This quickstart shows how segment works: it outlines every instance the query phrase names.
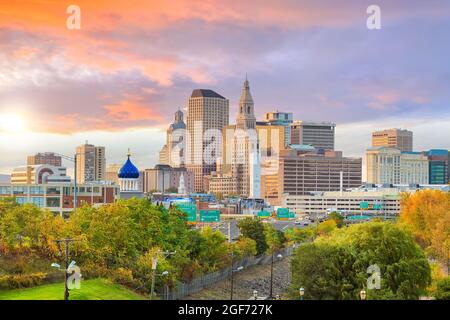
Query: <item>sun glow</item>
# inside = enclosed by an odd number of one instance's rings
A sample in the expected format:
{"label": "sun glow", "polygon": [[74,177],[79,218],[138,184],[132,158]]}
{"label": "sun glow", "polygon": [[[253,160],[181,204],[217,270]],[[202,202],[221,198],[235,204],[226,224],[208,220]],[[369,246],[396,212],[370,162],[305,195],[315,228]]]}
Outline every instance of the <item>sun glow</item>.
{"label": "sun glow", "polygon": [[22,132],[26,129],[25,122],[24,118],[21,116],[17,114],[0,114],[0,132],[5,131],[3,132],[12,133],[18,133]]}

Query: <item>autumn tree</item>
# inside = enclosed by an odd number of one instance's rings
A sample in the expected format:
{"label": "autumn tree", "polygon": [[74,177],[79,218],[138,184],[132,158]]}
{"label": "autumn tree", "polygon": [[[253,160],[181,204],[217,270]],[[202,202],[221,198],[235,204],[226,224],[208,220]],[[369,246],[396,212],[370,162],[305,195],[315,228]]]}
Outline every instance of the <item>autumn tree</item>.
{"label": "autumn tree", "polygon": [[401,209],[399,221],[402,225],[407,226],[413,233],[417,242],[425,249],[427,253],[442,263],[447,263],[449,258],[450,246],[450,193],[436,190],[423,190],[413,193],[415,194],[403,193],[401,201]]}

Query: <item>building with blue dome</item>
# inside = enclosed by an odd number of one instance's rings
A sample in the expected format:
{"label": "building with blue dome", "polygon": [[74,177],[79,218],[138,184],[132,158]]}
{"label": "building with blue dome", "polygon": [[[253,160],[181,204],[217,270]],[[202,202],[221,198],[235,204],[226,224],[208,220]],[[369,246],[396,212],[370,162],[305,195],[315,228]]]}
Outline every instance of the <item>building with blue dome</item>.
{"label": "building with blue dome", "polygon": [[132,162],[130,158],[131,156],[130,152],[127,153],[127,159],[125,163],[121,168],[118,173],[118,177],[120,188],[121,198],[142,197],[143,193],[140,191],[139,180],[140,174],[139,170]]}

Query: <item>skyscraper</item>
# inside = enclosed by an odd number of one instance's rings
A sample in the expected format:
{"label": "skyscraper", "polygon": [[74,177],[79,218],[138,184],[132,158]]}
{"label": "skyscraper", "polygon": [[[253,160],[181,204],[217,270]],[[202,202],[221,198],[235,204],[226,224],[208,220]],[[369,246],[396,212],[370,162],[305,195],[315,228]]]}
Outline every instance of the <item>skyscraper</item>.
{"label": "skyscraper", "polygon": [[410,131],[402,129],[386,129],[388,130],[376,131],[372,133],[372,147],[383,147],[396,148],[404,152],[411,152],[413,149],[413,133]]}
{"label": "skyscraper", "polygon": [[335,138],[335,129],[336,125],[334,123],[324,122],[317,122],[295,121],[291,126],[291,144],[296,145],[310,145],[314,147],[319,149],[334,150]]}
{"label": "skyscraper", "polygon": [[81,184],[82,183],[96,181],[101,181],[105,180],[106,176],[106,166],[105,147],[99,146],[95,146],[87,143],[87,140],[86,143],[77,147],[76,149],[77,167],[77,182]]}
{"label": "skyscraper", "polygon": [[170,125],[167,131],[166,139],[167,151],[168,164],[172,167],[181,167],[185,165],[184,153],[185,153],[186,125],[183,119],[183,112],[179,109],[175,114],[174,122]]}
{"label": "skyscraper", "polygon": [[187,121],[186,158],[185,158],[187,170],[194,172],[194,187],[196,192],[204,191],[203,176],[208,175],[216,169],[216,160],[221,153],[219,141],[223,127],[229,124],[229,100],[214,91],[206,89],[194,89],[188,102]]}
{"label": "skyscraper", "polygon": [[236,130],[233,139],[233,143],[231,147],[232,151],[232,175],[236,180],[237,195],[247,196],[251,198],[260,198],[260,162],[259,145],[256,127],[256,118],[254,114],[254,102],[250,92],[249,82],[246,77],[242,90],[239,103],[239,109],[236,121]]}
{"label": "skyscraper", "polygon": [[266,124],[279,126],[283,126],[284,128],[285,146],[287,146],[292,143],[291,142],[291,126],[293,122],[293,113],[279,112],[277,109],[277,111],[265,113],[264,118],[264,122],[260,123],[262,124]]}

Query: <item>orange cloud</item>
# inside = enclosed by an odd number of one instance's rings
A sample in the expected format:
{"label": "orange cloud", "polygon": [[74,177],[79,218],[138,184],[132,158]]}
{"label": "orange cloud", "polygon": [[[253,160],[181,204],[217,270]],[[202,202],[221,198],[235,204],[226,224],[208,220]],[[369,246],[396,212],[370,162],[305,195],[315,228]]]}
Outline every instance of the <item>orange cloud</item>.
{"label": "orange cloud", "polygon": [[141,104],[143,103],[136,98],[132,100],[123,100],[118,103],[113,105],[107,105],[104,107],[107,111],[107,117],[113,120],[120,120],[131,121],[154,120],[162,120],[161,116],[155,114],[148,106]]}

